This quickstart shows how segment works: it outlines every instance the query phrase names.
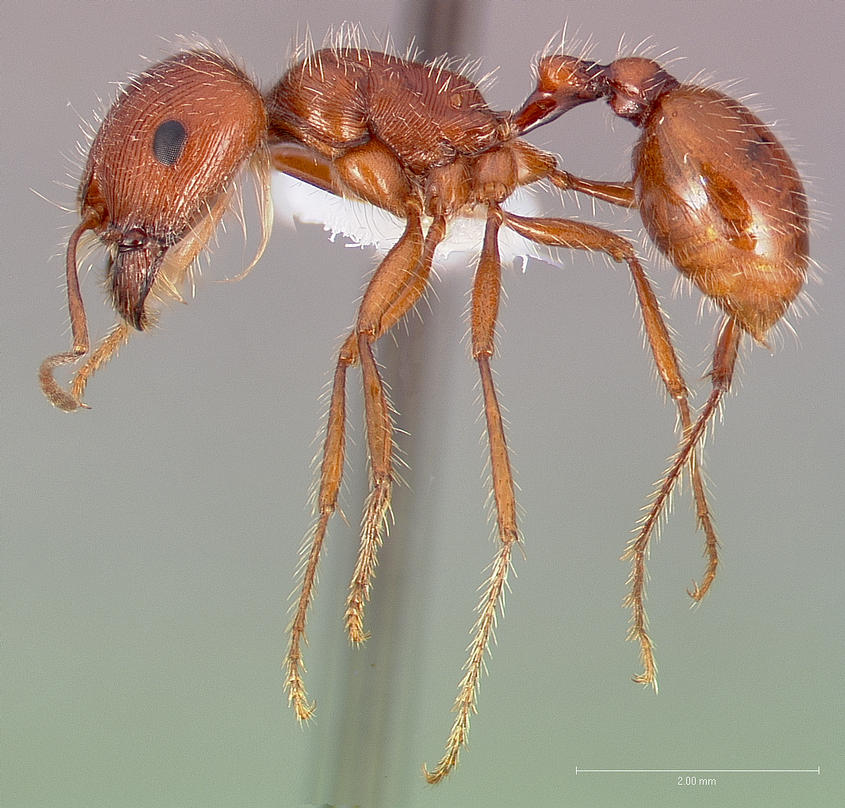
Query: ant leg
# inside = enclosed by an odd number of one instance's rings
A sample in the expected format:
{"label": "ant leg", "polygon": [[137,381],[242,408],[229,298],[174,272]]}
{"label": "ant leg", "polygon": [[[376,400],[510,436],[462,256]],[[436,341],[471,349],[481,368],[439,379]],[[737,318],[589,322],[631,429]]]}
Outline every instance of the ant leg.
{"label": "ant leg", "polygon": [[300,144],[292,142],[272,143],[269,148],[271,165],[283,173],[310,184],[325,191],[341,196],[343,191],[334,180],[330,160]]}
{"label": "ant leg", "polygon": [[502,214],[498,206],[490,205],[483,246],[474,282],[472,301],[472,354],[479,367],[489,443],[494,497],[500,546],[491,568],[478,608],[478,617],[473,628],[474,635],[469,647],[469,654],[453,708],[456,715],[446,746],[446,752],[431,772],[424,766],[424,775],[429,783],[438,783],[457,765],[460,750],[466,742],[469,726],[470,714],[476,710],[477,692],[484,660],[496,622],[496,611],[506,587],[512,549],[518,540],[514,487],[504,432],[503,422],[490,368],[490,360],[494,352],[494,334],[501,289],[501,265],[497,241]]}
{"label": "ant leg", "polygon": [[[683,430],[686,436],[691,426],[691,421],[685,388],[678,364],[671,346],[668,330],[660,312],[657,300],[643,271],[637,265],[637,270],[632,269],[638,296],[644,315],[648,337],[661,376],[670,394],[678,403]],[[548,178],[562,190],[575,190],[623,207],[637,207],[633,183],[609,183],[583,179],[554,168]],[[705,531],[709,561],[703,584],[694,586],[696,600],[701,600],[715,576],[715,568],[718,563],[716,534],[711,521],[701,474],[696,469],[697,458],[694,452],[690,459],[690,469],[697,508],[697,520],[700,528]],[[668,345],[668,350],[656,351],[655,344]],[[667,356],[668,364],[661,363],[657,353]],[[681,391],[681,398],[676,394]]]}
{"label": "ant leg", "polygon": [[[646,648],[650,649],[646,628],[646,621],[643,603],[643,593],[645,577],[644,562],[649,540],[670,495],[685,465],[690,462],[703,438],[708,424],[717,410],[722,397],[730,388],[742,334],[736,319],[725,317],[714,351],[711,374],[712,390],[694,426],[685,430],[684,439],[668,470],[657,484],[649,511],[642,522],[637,535],[630,543],[622,559],[632,559],[632,571],[630,579],[632,589],[626,603],[632,610],[632,635],[637,636],[643,644],[645,667],[644,673],[634,679],[639,682],[650,682],[654,679],[653,658],[651,669]],[[689,593],[696,601],[701,599],[715,576],[717,560],[715,545],[711,564],[701,584],[693,584],[693,591]]]}
{"label": "ant leg", "polygon": [[[718,539],[711,517],[697,452],[691,452],[689,460],[689,470],[696,506],[697,525],[705,534],[705,550],[708,562],[701,584],[693,583],[693,589],[687,593],[698,603],[705,596],[715,578],[718,565]],[[549,174],[549,179],[561,189],[578,191],[614,204],[626,207],[637,207],[633,183],[609,183],[583,179],[556,169]],[[640,271],[635,281],[641,306],[644,312],[648,309],[655,315],[648,319],[656,320],[654,330],[646,324],[650,344],[657,360],[657,354],[654,349],[655,340],[668,342],[669,336],[655,297],[644,274]],[[658,359],[658,368],[669,391],[678,404],[683,433],[682,442],[687,440],[691,426],[691,417],[686,393],[679,399],[675,393],[679,381],[683,385],[679,367],[674,374],[674,382],[668,382]]]}
{"label": "ant leg", "polygon": [[620,183],[613,183],[583,179],[564,171],[555,168],[548,173],[548,178],[554,185],[562,190],[574,190],[619,206],[633,208],[638,206],[632,182]]}
{"label": "ant leg", "polygon": [[[697,601],[703,597],[715,576],[718,563],[718,540],[711,518],[704,484],[697,458],[697,441],[690,443],[693,428],[686,384],[656,297],[631,245],[624,239],[609,231],[585,223],[559,219],[529,219],[506,213],[504,223],[523,236],[547,245],[603,251],[616,261],[626,261],[632,275],[647,337],[658,372],[670,396],[676,403],[683,432],[680,446],[690,445],[684,456],[684,462],[688,464],[696,504],[697,524],[704,531],[708,566],[701,586],[695,585],[691,594]],[[656,683],[656,668],[651,641],[647,634],[643,598],[646,550],[653,523],[644,538],[643,553],[635,558],[635,567],[629,580],[632,588],[624,603],[632,610],[632,627],[629,638],[639,640],[645,672],[635,679],[639,682]],[[664,496],[654,516],[654,524],[667,501]],[[622,558],[629,559],[630,548]]]}
{"label": "ant leg", "polygon": [[340,351],[335,369],[320,474],[320,483],[316,504],[318,517],[309,542],[303,546],[302,576],[300,586],[300,592],[294,616],[288,627],[289,643],[283,666],[286,693],[299,721],[305,721],[313,717],[314,703],[309,704],[303,677],[305,670],[302,651],[302,645],[306,638],[305,629],[308,609],[313,598],[318,563],[326,532],[328,521],[336,509],[337,497],[342,477],[345,453],[345,390],[347,369],[357,361],[357,350],[351,334],[345,341]]}
{"label": "ant leg", "polygon": [[381,535],[389,506],[393,479],[392,466],[392,423],[387,400],[372,350],[372,345],[397,322],[419,299],[426,288],[436,247],[445,236],[447,220],[441,215],[436,217],[429,228],[420,254],[421,228],[420,213],[415,205],[409,205],[406,231],[379,267],[367,288],[359,312],[356,328],[358,354],[361,363],[364,391],[368,446],[371,470],[371,492],[368,498],[362,524],[361,547],[350,587],[345,618],[348,633],[352,641],[357,643],[366,640],[368,635],[363,629],[363,609],[369,593],[376,563],[376,553],[383,540]]}
{"label": "ant leg", "polygon": [[368,639],[363,627],[363,609],[369,595],[378,549],[382,542],[382,535],[389,506],[393,480],[392,457],[392,421],[386,395],[373,353],[372,346],[382,332],[381,323],[393,300],[400,295],[409,276],[421,259],[423,244],[420,210],[414,206],[409,206],[406,228],[402,236],[377,269],[367,288],[359,310],[355,331],[363,385],[367,439],[370,467],[370,490],[362,521],[360,548],[348,595],[345,622],[350,639],[356,644]]}
{"label": "ant leg", "polygon": [[[315,707],[308,703],[303,677],[304,669],[302,654],[307,612],[311,602],[316,581],[316,572],[328,522],[336,509],[345,456],[345,394],[347,369],[358,362],[359,354],[357,337],[354,330],[345,341],[339,355],[335,372],[324,445],[317,502],[317,521],[312,533],[307,554],[304,558],[300,593],[294,616],[289,626],[289,644],[283,667],[285,671],[285,688],[299,720],[306,720],[312,716]],[[421,260],[412,266],[406,266],[406,277],[382,316],[378,336],[388,331],[419,300],[426,288],[435,249],[445,235],[445,219],[439,216],[432,223],[427,233]]]}

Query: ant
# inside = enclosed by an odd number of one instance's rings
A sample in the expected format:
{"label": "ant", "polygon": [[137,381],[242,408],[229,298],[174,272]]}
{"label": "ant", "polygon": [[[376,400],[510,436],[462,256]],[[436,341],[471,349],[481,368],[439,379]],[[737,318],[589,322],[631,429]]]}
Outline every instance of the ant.
{"label": "ant", "polygon": [[633,178],[625,183],[596,182],[566,175],[569,188],[612,203],[638,210],[650,238],[675,267],[723,311],[709,374],[713,388],[695,424],[690,421],[686,385],[671,363],[662,362],[662,353],[646,327],[660,376],[678,407],[684,436],[622,558],[631,561],[630,592],[624,603],[631,611],[630,638],[639,641],[643,671],[633,679],[657,687],[653,645],[647,630],[644,596],[649,543],[684,467],[690,468],[699,524],[704,533],[708,565],[701,583],[687,593],[699,603],[715,579],[719,561],[718,544],[697,465],[696,451],[732,380],[743,333],[767,348],[766,337],[804,287],[809,261],[809,215],[806,195],[798,172],[783,146],[767,126],[744,105],[716,90],[680,82],[653,60],[641,57],[625,57],[605,65],[566,55],[550,55],[539,60],[537,87],[513,119],[521,133],[559,117],[587,92],[605,98],[615,114],[643,130],[632,152]]}
{"label": "ant", "polygon": [[[254,266],[268,241],[271,222],[268,174],[271,167],[335,195],[362,200],[390,212],[404,222],[403,233],[375,270],[359,307],[355,325],[341,347],[335,367],[316,503],[316,519],[306,551],[284,665],[286,691],[300,721],[314,714],[304,685],[302,648],[320,553],[337,500],[344,465],[347,370],[361,365],[371,486],[362,521],[360,548],[347,599],[344,624],[353,643],[365,641],[364,613],[385,528],[395,475],[391,411],[372,347],[421,299],[428,285],[436,249],[447,237],[450,223],[463,216],[482,219],[485,230],[473,284],[471,308],[471,354],[479,370],[490,455],[499,547],[484,585],[445,754],[425,778],[436,783],[454,768],[466,739],[483,664],[519,535],[513,483],[502,418],[491,371],[502,277],[497,235],[503,226],[540,245],[599,251],[628,266],[633,278],[651,349],[664,382],[677,403],[684,432],[682,448],[655,504],[655,522],[677,477],[686,466],[692,477],[699,518],[712,549],[711,568],[697,592],[703,595],[715,575],[716,543],[696,456],[702,432],[728,385],[742,328],[761,339],[732,309],[720,340],[711,401],[693,426],[682,373],[656,298],[631,244],[610,231],[581,221],[511,214],[502,204],[520,187],[544,182],[639,207],[645,220],[650,209],[642,190],[581,180],[557,168],[556,158],[521,139],[522,134],[575,106],[611,95],[610,69],[573,59],[565,82],[550,60],[541,61],[540,75],[551,77],[516,115],[490,110],[476,84],[441,60],[425,64],[346,43],[316,51],[295,64],[265,96],[230,58],[202,49],[181,52],[143,72],[120,93],[92,143],[79,191],[80,222],[68,240],[66,274],[73,343],[71,351],[46,358],[40,368],[41,387],[49,400],[64,411],[79,409],[88,379],[127,342],[132,329],[147,330],[155,319],[154,301],[180,297],[179,289],[234,198],[237,177],[244,170],[253,171],[260,193],[263,232]],[[77,272],[77,248],[90,230],[108,250],[107,281],[119,321],[77,371],[68,391],[53,378],[56,367],[75,363],[90,351],[86,320]],[[662,245],[682,271],[692,272],[701,260],[685,252],[684,231],[669,227]],[[643,623],[638,636],[646,649],[642,592],[647,537],[631,546],[639,558],[630,604]],[[806,265],[806,206],[794,214],[803,225],[803,248],[776,256],[799,272]],[[796,183],[792,211],[804,197],[787,157],[775,166]],[[720,262],[707,264],[705,293],[721,302],[714,288]],[[768,225],[766,239],[777,241],[783,227]],[[772,136],[760,149],[781,149]],[[730,188],[717,189],[727,207]],[[650,179],[657,191],[670,180]],[[692,220],[693,236],[704,226]]]}

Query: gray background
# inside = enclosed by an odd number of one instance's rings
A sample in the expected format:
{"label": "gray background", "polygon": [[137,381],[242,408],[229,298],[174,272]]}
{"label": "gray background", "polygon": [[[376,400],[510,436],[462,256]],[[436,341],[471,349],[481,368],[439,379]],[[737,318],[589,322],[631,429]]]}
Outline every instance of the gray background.
{"label": "gray background", "polygon": [[[46,405],[34,375],[41,358],[68,346],[61,254],[75,216],[42,199],[73,207],[80,125],[125,76],[173,50],[163,39],[193,32],[225,42],[266,86],[283,72],[289,43],[309,24],[316,38],[346,18],[404,43],[417,22],[398,4],[367,2],[112,2],[7,7],[3,35],[3,581],[3,805],[15,806],[574,805],[830,805],[844,787],[842,724],[843,427],[842,142],[843,11],[841,3],[513,2],[472,3],[463,49],[500,73],[487,98],[498,108],[515,107],[530,90],[533,56],[565,21],[596,41],[595,57],[611,60],[623,33],[630,47],[650,36],[658,53],[676,47],[680,77],[706,70],[720,80],[744,79],[736,94],[756,92],[803,165],[816,204],[813,255],[826,271],[809,289],[818,305],[775,345],[746,352],[738,384],[708,445],[708,466],[725,562],[708,601],[691,611],[684,590],[702,570],[701,543],[685,491],[652,554],[649,608],[662,679],[658,696],[631,683],[638,651],[625,640],[625,565],[617,561],[639,508],[674,444],[674,415],[653,377],[625,270],[579,254],[508,273],[496,365],[521,492],[524,545],[460,770],[437,789],[424,785],[419,766],[440,757],[482,571],[490,557],[475,372],[463,340],[469,271],[444,275],[430,308],[380,354],[394,392],[409,485],[395,493],[396,524],[384,549],[368,620],[373,636],[363,649],[350,650],[340,620],[366,482],[357,371],[351,375],[353,436],[343,503],[350,524],[334,519],[310,626],[309,685],[320,706],[316,723],[301,730],[284,704],[279,667],[298,545],[308,526],[309,463],[337,338],[350,323],[372,255],[329,242],[318,227],[278,228],[260,265],[239,285],[214,283],[243,266],[244,244],[235,226],[222,236],[190,306],[167,309],[155,334],[138,336],[89,387],[90,411],[67,416]],[[573,112],[533,137],[578,174],[623,179],[634,130],[597,105]],[[675,273],[650,259],[692,381],[703,391],[714,315],[697,316],[698,296],[671,295]],[[815,774],[715,774],[717,785],[678,787],[676,774],[575,774],[575,768],[822,768]],[[111,322],[95,269],[83,281],[94,335]],[[638,233],[635,218],[586,204],[581,217]]]}

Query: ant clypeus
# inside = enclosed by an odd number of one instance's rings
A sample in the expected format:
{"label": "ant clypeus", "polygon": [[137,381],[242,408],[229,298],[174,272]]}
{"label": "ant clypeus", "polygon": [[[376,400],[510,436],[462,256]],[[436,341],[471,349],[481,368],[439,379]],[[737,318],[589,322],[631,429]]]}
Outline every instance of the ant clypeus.
{"label": "ant clypeus", "polygon": [[[642,608],[643,559],[652,524],[663,510],[670,488],[685,466],[690,469],[700,522],[706,533],[712,561],[696,597],[704,594],[716,571],[716,542],[695,453],[702,433],[728,384],[741,328],[761,339],[800,288],[806,259],[806,216],[800,184],[787,158],[771,134],[762,146],[761,161],[777,158],[766,177],[772,188],[791,183],[793,199],[777,203],[794,212],[796,245],[774,256],[790,269],[796,283],[754,328],[718,289],[720,263],[710,260],[699,285],[731,313],[715,356],[714,393],[694,426],[683,377],[655,296],[630,242],[602,228],[567,219],[516,216],[502,206],[518,187],[544,181],[639,207],[651,233],[648,182],[660,191],[673,178],[646,177],[646,190],[582,181],[556,168],[556,158],[519,139],[522,132],[575,106],[616,93],[609,69],[573,59],[565,79],[550,60],[541,61],[541,87],[516,116],[489,109],[476,85],[441,60],[430,64],[362,49],[349,41],[302,58],[263,98],[249,78],[228,58],[204,49],[184,51],[141,74],[120,93],[92,143],[79,191],[80,222],[69,238],[66,267],[73,350],[47,358],[39,370],[42,389],[53,404],[67,411],[78,409],[89,377],[127,341],[131,327],[142,331],[152,323],[151,299],[180,298],[178,289],[232,201],[237,175],[248,165],[257,176],[264,215],[260,257],[271,225],[267,175],[270,166],[333,194],[370,202],[404,220],[404,232],[377,268],[366,289],[354,327],[341,348],[335,369],[316,504],[317,520],[308,546],[284,666],[286,691],[299,719],[312,716],[303,681],[302,647],[319,557],[330,517],[336,509],[345,455],[346,374],[350,366],[361,364],[370,466],[370,493],[365,506],[359,553],[347,600],[345,623],[352,642],[366,640],[363,619],[395,477],[391,414],[372,347],[423,297],[437,246],[447,238],[450,222],[459,217],[481,217],[485,227],[471,301],[471,351],[480,373],[490,452],[499,547],[482,594],[446,752],[427,778],[438,782],[456,765],[475,704],[479,679],[518,535],[514,490],[502,419],[490,369],[501,284],[498,232],[503,226],[541,245],[600,251],[630,268],[656,366],[679,409],[685,439],[640,538],[630,549],[636,558],[631,600],[649,674],[650,649]],[[109,249],[107,280],[120,321],[77,372],[68,392],[53,377],[54,368],[77,361],[89,351],[86,319],[77,276],[77,246],[89,230]],[[685,232],[670,228],[658,242],[682,270],[693,276],[704,260],[686,250]],[[725,204],[759,200],[763,193],[732,196],[732,188],[716,188]],[[764,220],[769,241],[777,242],[782,229]],[[737,274],[737,262],[729,260],[728,271]],[[690,221],[693,236],[703,225]]]}

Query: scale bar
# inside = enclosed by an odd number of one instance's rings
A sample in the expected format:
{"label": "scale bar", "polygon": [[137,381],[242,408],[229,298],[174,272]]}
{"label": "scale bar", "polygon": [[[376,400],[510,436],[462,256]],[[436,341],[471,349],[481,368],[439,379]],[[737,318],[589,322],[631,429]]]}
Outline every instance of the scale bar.
{"label": "scale bar", "polygon": [[810,773],[820,775],[820,766],[812,769],[776,769],[772,768],[756,769],[742,769],[738,768],[722,769],[692,769],[678,768],[646,769],[642,768],[624,769],[589,769],[576,766],[575,771],[576,775],[586,773],[684,773],[688,774],[695,773]]}

